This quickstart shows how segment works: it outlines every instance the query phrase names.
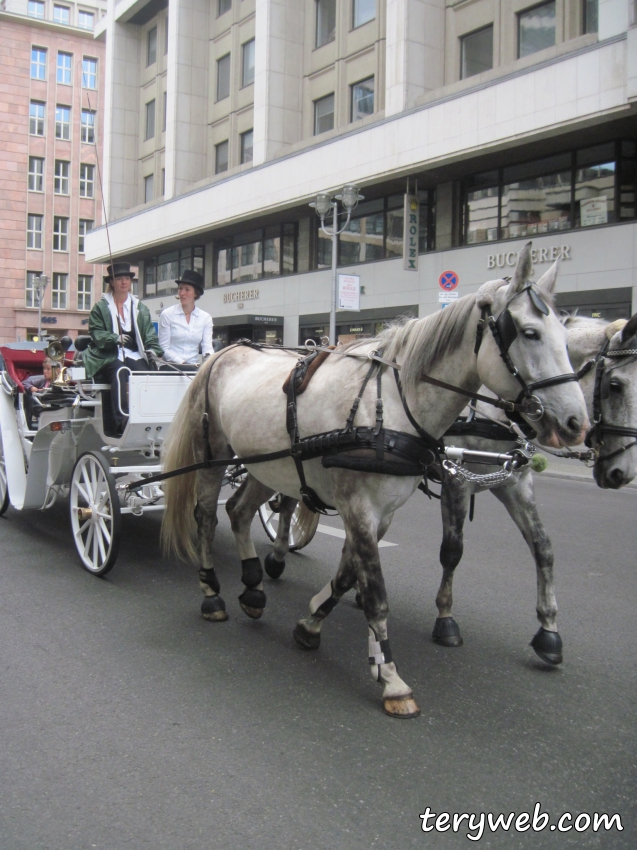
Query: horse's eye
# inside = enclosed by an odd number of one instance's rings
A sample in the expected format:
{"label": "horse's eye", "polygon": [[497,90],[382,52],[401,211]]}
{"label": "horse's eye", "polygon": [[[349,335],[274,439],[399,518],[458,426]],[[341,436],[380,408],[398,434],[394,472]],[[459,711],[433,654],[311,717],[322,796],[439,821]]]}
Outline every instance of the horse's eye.
{"label": "horse's eye", "polygon": [[620,381],[616,380],[611,380],[609,386],[610,386],[610,390],[615,393],[621,393],[622,391],[622,385]]}
{"label": "horse's eye", "polygon": [[538,340],[541,339],[537,331],[531,328],[526,328],[522,332],[526,339]]}

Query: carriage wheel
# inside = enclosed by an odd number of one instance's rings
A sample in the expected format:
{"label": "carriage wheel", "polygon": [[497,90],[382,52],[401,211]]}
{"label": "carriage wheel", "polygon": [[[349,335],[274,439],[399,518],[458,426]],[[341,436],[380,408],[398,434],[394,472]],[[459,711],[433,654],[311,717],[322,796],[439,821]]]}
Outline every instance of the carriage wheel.
{"label": "carriage wheel", "polygon": [[120,504],[113,477],[110,473],[106,462],[100,454],[86,453],[77,460],[72,473],[70,496],[70,516],[75,546],[85,569],[95,575],[103,576],[112,568],[118,555],[121,520]]}
{"label": "carriage wheel", "polygon": [[[313,514],[312,522],[306,530],[300,529],[298,525],[298,520],[300,508],[300,503],[298,503],[292,516],[289,535],[289,551],[295,551],[300,550],[309,544],[315,535],[319,521],[319,514]],[[272,500],[261,505],[259,509],[259,516],[267,536],[273,541],[276,539],[278,523],[272,521],[276,519],[277,513],[271,508],[271,503],[276,501],[278,497],[276,496]]]}
{"label": "carriage wheel", "polygon": [[9,499],[8,484],[5,461],[4,460],[4,454],[1,435],[0,438],[0,516],[4,514],[8,508],[9,504]]}

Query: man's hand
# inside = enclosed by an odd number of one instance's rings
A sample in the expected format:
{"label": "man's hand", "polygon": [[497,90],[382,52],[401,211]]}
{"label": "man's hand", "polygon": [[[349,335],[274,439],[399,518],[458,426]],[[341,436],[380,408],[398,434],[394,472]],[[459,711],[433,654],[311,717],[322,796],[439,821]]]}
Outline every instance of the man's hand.
{"label": "man's hand", "polygon": [[119,338],[118,343],[119,347],[131,349],[135,342],[134,337],[130,334],[122,334]]}

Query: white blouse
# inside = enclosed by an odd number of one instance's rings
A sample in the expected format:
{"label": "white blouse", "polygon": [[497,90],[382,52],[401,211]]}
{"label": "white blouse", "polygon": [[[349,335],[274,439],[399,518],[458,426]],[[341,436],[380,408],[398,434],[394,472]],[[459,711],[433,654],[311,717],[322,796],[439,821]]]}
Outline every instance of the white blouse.
{"label": "white blouse", "polygon": [[182,364],[196,364],[200,348],[203,356],[213,353],[212,338],[213,325],[211,315],[196,306],[190,316],[190,322],[187,321],[181,304],[177,304],[164,310],[161,314],[159,321],[159,342],[164,351],[164,357],[167,361]]}

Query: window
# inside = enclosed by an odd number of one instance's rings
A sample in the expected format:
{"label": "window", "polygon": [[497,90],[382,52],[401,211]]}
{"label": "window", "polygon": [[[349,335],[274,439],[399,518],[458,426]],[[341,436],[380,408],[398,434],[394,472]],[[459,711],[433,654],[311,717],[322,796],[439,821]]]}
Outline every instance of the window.
{"label": "window", "polygon": [[460,78],[464,79],[491,69],[493,65],[493,24],[461,37],[461,65]]}
{"label": "window", "polygon": [[577,228],[609,223],[616,220],[615,209],[615,191],[617,167],[615,145],[611,143],[590,148],[578,152],[576,158],[576,166],[574,188],[574,223]]}
{"label": "window", "polygon": [[77,309],[81,311],[88,311],[91,309],[92,293],[92,288],[93,280],[92,276],[86,275],[78,275],[78,282]]}
{"label": "window", "polygon": [[314,136],[330,130],[334,128],[334,93],[315,101],[314,102]]}
{"label": "window", "polygon": [[582,0],[583,4],[583,34],[598,33],[598,0]]}
{"label": "window", "polygon": [[32,17],[40,19],[44,19],[45,9],[45,3],[38,0],[29,0],[28,5],[28,15]]}
{"label": "window", "polygon": [[85,237],[88,232],[93,229],[94,220],[88,220],[80,219],[78,229],[78,249],[79,253],[85,253]]}
{"label": "window", "polygon": [[58,24],[69,25],[70,23],[70,9],[64,6],[54,5],[53,14],[53,21]]}
{"label": "window", "polygon": [[59,139],[70,140],[70,129],[71,111],[69,107],[61,106],[56,106],[55,121],[55,137]]}
{"label": "window", "polygon": [[53,273],[51,296],[51,303],[52,309],[58,309],[62,310],[66,309],[67,305],[68,274]]}
{"label": "window", "polygon": [[241,134],[240,139],[240,160],[241,164],[252,162],[253,158],[253,130],[251,129]]}
{"label": "window", "polygon": [[229,164],[229,144],[227,139],[215,146],[215,174],[219,174],[228,170]]}
{"label": "window", "polygon": [[92,31],[94,28],[94,13],[80,10],[78,13],[78,27],[81,28]]}
{"label": "window", "polygon": [[336,18],[336,0],[316,0],[316,48],[320,47],[335,40]]}
{"label": "window", "polygon": [[154,175],[150,175],[144,177],[144,203],[148,203],[154,199]]}
{"label": "window", "polygon": [[94,165],[82,164],[80,166],[80,192],[79,190],[80,197],[93,198],[94,196]]}
{"label": "window", "polygon": [[216,97],[217,101],[222,100],[229,96],[230,90],[230,53],[218,59],[217,62],[217,88]]}
{"label": "window", "polygon": [[27,271],[25,293],[25,307],[38,307],[38,299],[36,289],[36,285],[41,275],[41,272]]}
{"label": "window", "polygon": [[[500,238],[519,237],[567,229],[571,227],[571,155],[551,158],[562,162],[546,162],[543,169],[541,163],[536,163],[504,169],[501,197],[500,228]],[[556,171],[551,168],[561,164],[563,169]]]}
{"label": "window", "polygon": [[230,11],[232,4],[232,0],[218,0],[218,11],[217,15],[220,16],[226,12]]}
{"label": "window", "polygon": [[58,52],[57,59],[57,75],[56,79],[59,84],[72,85],[72,62],[73,58],[72,54],[62,52]]}
{"label": "window", "polygon": [[53,250],[55,251],[68,252],[68,227],[69,219],[65,217],[54,216],[53,233]]}
{"label": "window", "polygon": [[242,45],[242,87],[248,86],[254,82],[255,68],[255,39],[251,39],[251,40]]}
{"label": "window", "polygon": [[29,131],[31,135],[44,136],[45,122],[45,104],[41,102],[31,101],[30,104],[30,116]]}
{"label": "window", "polygon": [[29,191],[42,192],[43,188],[44,158],[29,157],[28,170],[28,187]]}
{"label": "window", "polygon": [[550,2],[541,4],[518,14],[518,57],[521,58],[551,46],[555,45],[556,4],[554,0]]}
{"label": "window", "polygon": [[166,16],[164,26],[164,55],[168,55],[169,37],[169,21],[168,16]]}
{"label": "window", "polygon": [[66,161],[56,160],[55,163],[54,188],[55,194],[69,195],[69,173],[70,163]]}
{"label": "window", "polygon": [[27,248],[38,249],[42,249],[42,232],[43,216],[39,215],[27,215]]}
{"label": "window", "polygon": [[185,269],[192,269],[204,275],[204,246],[194,246],[148,258],[144,265],[144,293],[145,297],[156,296],[166,296],[177,293],[175,281]]}
{"label": "window", "polygon": [[351,121],[355,121],[373,114],[374,110],[374,77],[371,77],[351,86]]}
{"label": "window", "polygon": [[296,247],[298,239],[298,229],[296,223],[285,223],[249,231],[215,244],[215,285],[254,281],[270,277],[295,273],[297,268],[296,255]]}
{"label": "window", "polygon": [[355,28],[362,25],[375,18],[376,12],[376,0],[353,0],[353,27]]}
{"label": "window", "polygon": [[81,143],[94,144],[95,142],[95,112],[90,110],[83,109],[81,113]]}
{"label": "window", "polygon": [[146,104],[145,136],[145,140],[149,140],[155,136],[155,101],[154,99]]}
{"label": "window", "polygon": [[34,47],[31,51],[31,79],[46,80],[46,65],[47,51],[42,48]]}
{"label": "window", "polygon": [[167,92],[163,92],[163,103],[162,126],[162,131],[165,132],[167,125]]}
{"label": "window", "polygon": [[157,27],[154,27],[147,32],[147,48],[146,65],[148,67],[156,63],[157,59]]}
{"label": "window", "polygon": [[95,59],[83,57],[82,66],[82,84],[84,88],[91,89],[97,89],[97,60]]}

